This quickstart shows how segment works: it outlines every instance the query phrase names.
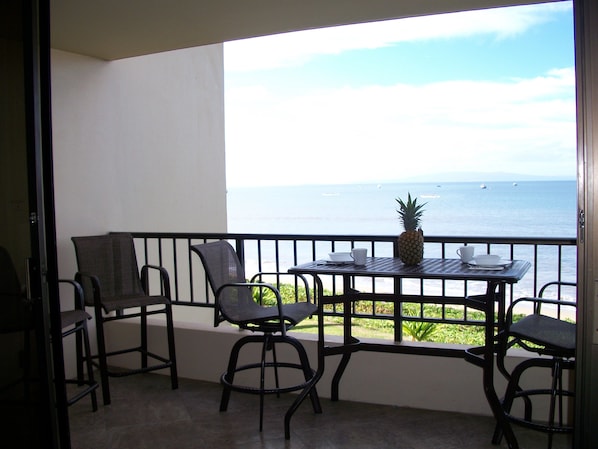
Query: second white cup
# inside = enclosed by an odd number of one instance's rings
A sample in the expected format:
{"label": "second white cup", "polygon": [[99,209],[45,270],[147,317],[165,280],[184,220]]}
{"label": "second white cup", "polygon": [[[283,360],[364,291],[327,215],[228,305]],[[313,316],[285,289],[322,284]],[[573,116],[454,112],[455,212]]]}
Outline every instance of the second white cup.
{"label": "second white cup", "polygon": [[466,263],[471,261],[473,259],[474,253],[474,247],[472,246],[461,246],[456,252],[460,257],[462,262]]}
{"label": "second white cup", "polygon": [[351,256],[353,257],[355,265],[364,265],[366,264],[367,252],[367,248],[354,248],[351,252]]}

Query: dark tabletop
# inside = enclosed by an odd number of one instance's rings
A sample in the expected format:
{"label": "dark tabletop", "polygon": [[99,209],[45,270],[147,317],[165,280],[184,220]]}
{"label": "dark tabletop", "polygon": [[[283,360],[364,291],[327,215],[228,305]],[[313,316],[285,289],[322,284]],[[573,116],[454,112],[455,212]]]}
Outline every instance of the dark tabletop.
{"label": "dark tabletop", "polygon": [[475,268],[463,263],[458,259],[424,259],[418,266],[408,266],[402,263],[399,258],[385,257],[368,257],[365,266],[358,266],[352,263],[332,263],[326,260],[319,260],[295,266],[289,269],[289,272],[318,275],[340,275],[373,276],[379,277],[394,276],[405,278],[467,280],[498,281],[510,283],[515,283],[521,280],[531,266],[529,262],[520,260],[515,260],[501,270],[491,270]]}

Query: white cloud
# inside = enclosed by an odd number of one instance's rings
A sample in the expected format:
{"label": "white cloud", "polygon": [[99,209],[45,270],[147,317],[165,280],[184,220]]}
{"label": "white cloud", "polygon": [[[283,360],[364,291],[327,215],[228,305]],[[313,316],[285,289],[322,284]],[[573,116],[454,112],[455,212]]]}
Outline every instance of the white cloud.
{"label": "white cloud", "polygon": [[551,20],[553,13],[571,9],[571,2],[533,5],[454,13],[327,28],[262,37],[225,43],[224,49],[225,69],[230,72],[239,71],[266,70],[276,68],[298,66],[319,55],[338,54],[347,50],[380,48],[401,42],[431,39],[441,39],[479,35],[494,35],[498,40],[515,36],[538,24]]}
{"label": "white cloud", "polygon": [[[416,85],[402,84],[303,90],[274,94],[264,86],[226,87],[226,126],[227,182],[229,186],[361,182],[395,180],[429,173],[455,171],[487,171],[569,176],[575,175],[575,69],[564,67],[534,77],[495,81],[441,81]],[[230,72],[244,70],[262,70],[286,66],[298,66],[314,57],[360,48],[377,48],[403,41],[485,35],[501,39],[517,36],[535,25],[551,20],[553,11],[571,10],[571,2],[535,5],[432,16],[293,33],[225,44],[225,71]]]}
{"label": "white cloud", "polygon": [[233,89],[227,93],[227,102],[236,106],[226,108],[227,129],[235,130],[227,134],[227,175],[229,185],[264,185],[370,181],[374,178],[385,180],[402,178],[427,173],[454,171],[499,171],[555,175],[564,174],[573,175],[575,168],[575,109],[573,68],[555,70],[535,78],[500,81],[464,81],[438,82],[415,86],[402,84],[391,86],[348,87],[286,96],[273,96],[263,88]]}

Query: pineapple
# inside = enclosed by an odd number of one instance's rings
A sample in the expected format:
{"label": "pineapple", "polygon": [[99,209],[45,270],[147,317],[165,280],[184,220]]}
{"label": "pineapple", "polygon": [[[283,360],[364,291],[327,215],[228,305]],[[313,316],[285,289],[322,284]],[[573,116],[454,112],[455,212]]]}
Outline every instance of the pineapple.
{"label": "pineapple", "polygon": [[403,225],[405,230],[398,238],[398,256],[405,265],[417,265],[422,261],[424,249],[424,239],[420,224],[423,212],[423,207],[428,203],[417,204],[417,198],[412,199],[409,192],[407,202],[399,198],[395,198],[400,207],[397,211],[399,215],[399,219]]}

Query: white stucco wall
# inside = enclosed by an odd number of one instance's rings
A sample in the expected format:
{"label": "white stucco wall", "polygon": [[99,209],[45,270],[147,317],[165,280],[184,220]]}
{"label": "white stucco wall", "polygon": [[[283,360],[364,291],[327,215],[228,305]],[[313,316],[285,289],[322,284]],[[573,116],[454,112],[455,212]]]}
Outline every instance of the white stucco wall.
{"label": "white stucco wall", "polygon": [[[391,353],[358,352],[353,355],[340,384],[340,398],[343,400],[484,415],[491,415],[491,411],[484,394],[481,369],[461,358],[453,358]],[[176,347],[179,377],[218,382],[222,373],[226,368],[231,347],[245,333],[224,324],[215,329],[209,325],[194,323],[179,323],[175,330]],[[138,327],[135,323],[118,322],[113,325],[111,334],[114,350],[138,341]],[[326,357],[324,374],[318,385],[319,395],[330,399],[332,378],[340,359],[339,355]],[[549,388],[550,381],[550,369],[532,369],[522,377],[522,388]],[[164,326],[155,320],[149,320],[155,324],[149,327],[149,344],[159,354],[168,354]],[[293,333],[304,344],[313,369],[317,368],[318,364],[316,335]],[[254,363],[260,359],[259,348],[257,344],[246,347],[240,354],[239,364]],[[297,363],[297,354],[287,345],[277,345],[277,359]],[[510,370],[530,354],[513,348],[506,362]],[[237,375],[236,380],[247,385],[256,385],[258,377],[257,372],[248,372]],[[282,385],[291,385],[293,380],[299,380],[295,373],[284,370],[280,372]],[[506,380],[495,369],[495,385],[501,397],[506,387]],[[138,360],[123,355],[116,363],[120,366],[133,368]],[[547,402],[536,403],[538,416],[547,416]],[[330,344],[341,343],[340,337],[326,337]],[[169,370],[161,370],[160,374],[169,375]],[[513,408],[520,414],[520,403]],[[377,343],[384,342],[380,340],[367,340]],[[308,407],[309,400],[301,407]],[[567,410],[572,404],[566,403]]]}
{"label": "white stucco wall", "polygon": [[[102,234],[111,231],[226,232],[226,194],[224,136],[224,85],[222,45],[212,45],[109,62],[71,53],[53,50],[51,54],[52,74],[52,112],[55,195],[59,274],[60,278],[73,278],[76,271],[76,262],[71,236]],[[66,372],[73,372],[73,350],[65,346]],[[64,289],[61,299],[64,308],[72,304],[69,290]],[[89,324],[94,347],[95,327],[92,320]]]}
{"label": "white stucco wall", "polygon": [[180,231],[221,232],[226,230],[226,191],[224,151],[224,93],[222,45],[212,45],[109,62],[61,51],[52,51],[52,112],[59,274],[63,277],[73,277],[76,267],[71,236],[99,234],[111,231]]}

